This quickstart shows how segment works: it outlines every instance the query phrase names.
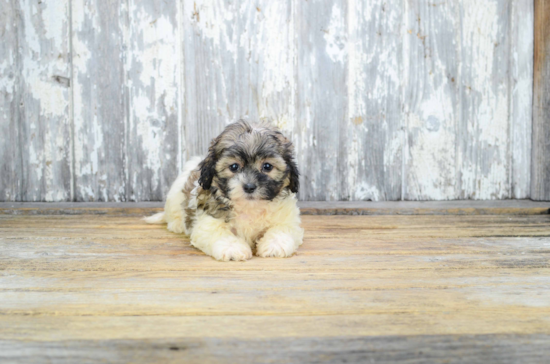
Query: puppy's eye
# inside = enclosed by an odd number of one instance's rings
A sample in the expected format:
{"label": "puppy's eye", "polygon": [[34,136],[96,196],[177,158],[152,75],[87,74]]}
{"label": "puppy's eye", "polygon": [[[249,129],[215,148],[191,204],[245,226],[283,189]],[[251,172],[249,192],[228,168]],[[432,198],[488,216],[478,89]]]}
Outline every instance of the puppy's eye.
{"label": "puppy's eye", "polygon": [[263,171],[269,172],[270,171],[273,169],[273,165],[272,165],[269,163],[264,163],[263,166]]}
{"label": "puppy's eye", "polygon": [[235,163],[231,165],[230,164],[229,169],[233,172],[234,172],[238,171],[239,167],[239,165]]}

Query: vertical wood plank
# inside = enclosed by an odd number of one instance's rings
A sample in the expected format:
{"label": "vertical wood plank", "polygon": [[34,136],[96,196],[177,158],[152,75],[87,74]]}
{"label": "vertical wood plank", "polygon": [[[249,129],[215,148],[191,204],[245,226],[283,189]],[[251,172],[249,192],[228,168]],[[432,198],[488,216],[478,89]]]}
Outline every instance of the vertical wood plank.
{"label": "vertical wood plank", "polygon": [[41,1],[23,0],[18,2],[18,46],[22,63],[19,86],[20,102],[19,120],[20,126],[20,137],[18,141],[22,146],[23,178],[21,188],[21,199],[25,201],[66,201],[71,199],[71,156],[70,139],[71,135],[70,112],[70,64],[69,7],[68,0],[62,0],[53,2]]}
{"label": "vertical wood plank", "polygon": [[222,131],[226,121],[232,119],[234,114],[231,90],[234,80],[232,73],[237,43],[233,19],[236,5],[220,1],[198,1],[184,0],[183,10],[184,36],[185,117],[184,122],[186,133],[186,158],[196,155],[205,155],[211,139]]}
{"label": "vertical wood plank", "polygon": [[456,197],[456,179],[457,175],[456,164],[457,125],[460,116],[459,74],[460,54],[457,47],[460,43],[460,23],[456,2],[431,3],[420,1],[406,2],[404,62],[405,71],[403,81],[406,85],[404,95],[404,106],[406,117],[407,133],[404,184],[404,200],[431,200],[452,199]]}
{"label": "vertical wood plank", "polygon": [[21,194],[22,170],[19,137],[19,101],[18,86],[20,78],[20,69],[21,65],[18,51],[17,20],[17,11],[14,0],[0,0],[0,127],[0,201],[21,201]]}
{"label": "vertical wood plank", "polygon": [[296,3],[296,35],[298,44],[297,65],[297,117],[301,124],[297,131],[297,150],[299,165],[305,166],[302,176],[300,198],[307,200],[338,200],[349,195],[347,180],[347,155],[339,152],[346,141],[347,136],[343,129],[348,118],[347,83],[346,84],[348,55],[347,48],[348,25],[347,18],[347,2],[343,1],[326,2],[322,1],[301,1]]}
{"label": "vertical wood plank", "polygon": [[139,1],[129,0],[129,34],[127,42],[128,54],[126,61],[126,69],[128,73],[129,111],[128,136],[128,198],[132,201],[162,200],[178,174],[180,167],[179,153],[184,141],[180,139],[182,126],[180,117],[179,98],[183,97],[179,91],[180,73],[178,50],[179,33],[177,19],[178,9],[177,2]]}
{"label": "vertical wood plank", "polygon": [[459,199],[499,199],[511,197],[510,169],[511,151],[510,139],[509,102],[510,87],[509,83],[510,23],[510,2],[494,0],[480,2],[472,0],[462,0],[460,4],[461,34],[461,118],[457,136],[459,141],[458,156],[459,177],[458,184],[460,190]]}
{"label": "vertical wood plank", "polygon": [[242,32],[237,62],[238,70],[238,78],[246,81],[236,83],[240,86],[237,94],[246,96],[244,101],[239,101],[240,109],[252,118],[261,119],[270,119],[284,131],[290,138],[297,123],[295,99],[296,87],[296,47],[294,35],[292,2],[287,0],[279,1],[259,0],[242,6],[239,15],[238,22],[244,25],[240,31]]}
{"label": "vertical wood plank", "polygon": [[75,196],[77,201],[125,201],[127,197],[126,170],[126,130],[128,119],[128,94],[124,69],[127,25],[127,10],[123,1],[74,0],[72,4],[74,104],[75,146]]}
{"label": "vertical wood plank", "polygon": [[512,158],[511,163],[511,198],[522,199],[530,197],[531,174],[531,145],[532,141],[533,103],[533,46],[534,2],[530,1],[511,1],[510,47],[511,47],[509,56],[510,68],[510,119],[511,127],[510,136]]}
{"label": "vertical wood plank", "polygon": [[532,157],[531,194],[531,198],[535,200],[550,200],[550,1],[546,0],[535,0],[534,43],[534,85]]}
{"label": "vertical wood plank", "polygon": [[347,180],[348,196],[341,196],[345,199],[358,200],[401,200],[402,180],[403,121],[401,103],[403,55],[402,56],[403,9],[401,3],[389,3],[376,0],[364,1],[348,1],[348,27],[349,31],[348,46],[349,56],[347,85],[349,118],[337,121],[344,124],[346,137],[342,144],[340,153],[347,153],[347,164],[342,172]]}
{"label": "vertical wood plank", "polygon": [[294,82],[291,32],[291,14],[290,1],[275,1],[260,0],[242,3],[237,3],[226,1],[196,1],[184,0],[184,18],[185,105],[186,157],[205,154],[212,138],[219,134],[227,122],[239,118],[248,118],[252,120],[266,118],[274,120],[283,128],[291,129],[294,122],[294,104],[291,96],[294,91]]}

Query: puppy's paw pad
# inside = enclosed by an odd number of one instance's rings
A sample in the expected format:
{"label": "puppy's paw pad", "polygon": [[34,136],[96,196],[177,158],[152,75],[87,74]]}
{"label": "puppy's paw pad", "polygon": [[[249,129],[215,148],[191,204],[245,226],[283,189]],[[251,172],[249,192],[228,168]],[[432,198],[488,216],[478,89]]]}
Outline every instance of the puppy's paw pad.
{"label": "puppy's paw pad", "polygon": [[244,261],[252,258],[252,253],[251,248],[247,245],[239,241],[226,240],[222,240],[215,243],[215,248],[213,252],[213,257],[218,260],[225,261]]}
{"label": "puppy's paw pad", "polygon": [[286,234],[278,234],[261,241],[258,245],[256,254],[261,257],[277,257],[282,258],[291,256],[295,250],[295,245],[294,241],[292,237]]}

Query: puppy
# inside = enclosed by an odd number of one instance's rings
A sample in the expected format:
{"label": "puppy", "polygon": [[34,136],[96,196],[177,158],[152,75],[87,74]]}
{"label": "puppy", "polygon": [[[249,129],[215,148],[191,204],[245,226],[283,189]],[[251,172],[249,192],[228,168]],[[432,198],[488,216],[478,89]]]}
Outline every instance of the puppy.
{"label": "puppy", "polygon": [[194,157],[185,164],[184,170],[173,184],[167,196],[164,211],[145,219],[149,223],[158,224],[167,223],[168,230],[177,233],[184,233],[190,237],[191,244],[205,253],[220,261],[237,261],[251,259],[254,250],[259,257],[290,257],[303,242],[303,230],[300,226],[300,215],[296,197],[299,186],[299,174],[294,158],[294,150],[291,142],[277,129],[266,124],[252,125],[242,119],[227,126],[223,132],[212,141],[206,159]]}

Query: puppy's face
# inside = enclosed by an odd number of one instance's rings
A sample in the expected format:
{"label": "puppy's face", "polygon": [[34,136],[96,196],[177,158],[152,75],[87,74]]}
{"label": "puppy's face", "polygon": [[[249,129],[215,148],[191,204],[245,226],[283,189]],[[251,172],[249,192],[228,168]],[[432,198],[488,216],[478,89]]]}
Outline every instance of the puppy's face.
{"label": "puppy's face", "polygon": [[264,126],[253,127],[245,121],[239,121],[228,126],[212,143],[207,157],[201,164],[201,175],[198,181],[205,190],[213,186],[217,187],[224,196],[234,201],[245,200],[272,200],[280,194],[284,189],[288,189],[292,192],[298,192],[298,171],[294,160],[292,143],[275,128]]}

